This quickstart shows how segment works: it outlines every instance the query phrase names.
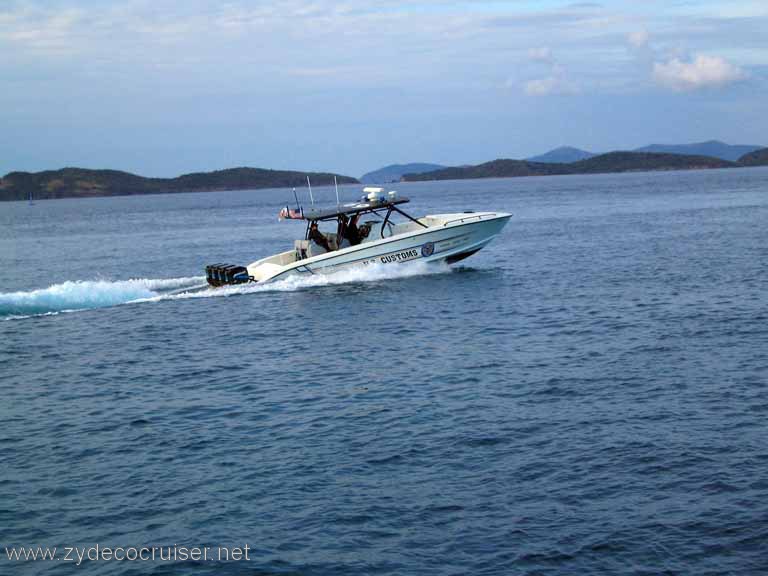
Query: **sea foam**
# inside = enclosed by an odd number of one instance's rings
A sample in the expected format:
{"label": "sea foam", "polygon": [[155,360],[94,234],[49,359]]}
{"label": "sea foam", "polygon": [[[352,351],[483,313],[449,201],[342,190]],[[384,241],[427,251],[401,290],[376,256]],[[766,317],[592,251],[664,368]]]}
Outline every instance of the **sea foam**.
{"label": "sea foam", "polygon": [[113,306],[143,299],[155,297],[170,290],[176,290],[197,285],[204,281],[204,277],[190,277],[169,279],[134,279],[119,281],[96,280],[78,281],[69,281],[34,290],[0,293],[0,316],[28,316]]}
{"label": "sea foam", "polygon": [[376,264],[344,270],[331,274],[297,275],[265,284],[247,284],[207,289],[204,277],[188,277],[164,279],[134,279],[117,281],[99,280],[68,281],[37,290],[0,293],[0,318],[17,318],[114,306],[123,304],[193,298],[207,298],[280,291],[295,291],[331,285],[360,282],[373,282],[431,274],[448,272],[450,268],[445,263],[430,263],[415,262],[395,265]]}

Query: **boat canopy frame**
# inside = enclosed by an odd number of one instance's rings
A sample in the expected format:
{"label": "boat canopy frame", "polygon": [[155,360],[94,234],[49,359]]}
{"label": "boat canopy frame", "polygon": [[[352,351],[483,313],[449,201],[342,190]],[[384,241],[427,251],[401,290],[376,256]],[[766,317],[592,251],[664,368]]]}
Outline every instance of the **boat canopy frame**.
{"label": "boat canopy frame", "polygon": [[322,210],[312,208],[302,212],[302,218],[311,221],[322,221],[336,219],[342,215],[353,215],[368,212],[374,212],[406,203],[410,202],[410,199],[406,197],[393,198],[382,201],[363,201],[351,204],[338,205],[335,207]]}
{"label": "boat canopy frame", "polygon": [[380,231],[381,238],[384,239],[384,232],[393,212],[397,212],[404,217],[424,228],[429,228],[426,224],[411,216],[396,206],[411,201],[406,197],[400,197],[395,199],[376,202],[362,202],[337,206],[335,209],[319,210],[313,209],[302,214],[307,223],[305,234],[305,239],[308,239],[310,226],[314,222],[337,220],[343,215],[357,215],[367,213],[374,214],[379,217],[383,217],[380,212],[386,210]]}

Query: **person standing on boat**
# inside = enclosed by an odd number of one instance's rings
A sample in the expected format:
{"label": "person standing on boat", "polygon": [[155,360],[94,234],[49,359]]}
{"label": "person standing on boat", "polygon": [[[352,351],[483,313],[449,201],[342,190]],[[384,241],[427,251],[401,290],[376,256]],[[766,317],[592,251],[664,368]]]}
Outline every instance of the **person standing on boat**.
{"label": "person standing on boat", "polygon": [[346,235],[348,224],[348,220],[345,214],[340,214],[338,218],[337,236],[338,244],[340,249],[344,247],[343,241],[346,239]]}
{"label": "person standing on boat", "polygon": [[344,238],[348,240],[351,246],[356,246],[354,245],[360,244],[361,240],[360,232],[357,225],[358,220],[360,216],[360,213],[358,213],[353,216],[345,227],[343,233]]}
{"label": "person standing on boat", "polygon": [[316,221],[311,221],[309,231],[307,238],[311,241],[323,248],[328,252],[333,251],[329,243],[327,238],[319,231],[318,226]]}

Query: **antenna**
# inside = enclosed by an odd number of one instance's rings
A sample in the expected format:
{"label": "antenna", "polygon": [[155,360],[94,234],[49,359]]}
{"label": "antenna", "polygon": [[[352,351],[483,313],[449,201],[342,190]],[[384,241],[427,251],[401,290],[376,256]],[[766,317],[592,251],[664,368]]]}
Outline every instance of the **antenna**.
{"label": "antenna", "polygon": [[311,184],[310,179],[308,174],[307,176],[307,180],[309,191],[310,198],[312,206],[314,206],[314,202],[312,192]]}
{"label": "antenna", "polygon": [[293,192],[297,207],[297,210],[301,211],[300,210],[300,204],[297,196],[295,186],[293,189]]}
{"label": "antenna", "polygon": [[336,194],[337,206],[340,205],[338,189],[337,178],[335,174],[334,176],[334,180],[335,190]]}

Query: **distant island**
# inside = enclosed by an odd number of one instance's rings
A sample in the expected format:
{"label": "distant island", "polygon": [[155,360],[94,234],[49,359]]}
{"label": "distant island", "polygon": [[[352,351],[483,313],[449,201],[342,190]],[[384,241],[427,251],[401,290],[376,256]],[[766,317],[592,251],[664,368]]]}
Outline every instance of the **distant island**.
{"label": "distant island", "polygon": [[706,156],[718,158],[734,162],[738,162],[742,156],[763,148],[763,146],[753,145],[732,145],[716,140],[687,144],[653,144],[632,150],[637,152],[668,153],[686,155]]}
{"label": "distant island", "polygon": [[[757,145],[733,145],[717,140],[710,140],[702,142],[683,144],[652,144],[626,151],[659,154],[672,154],[693,157],[706,157],[724,160],[729,162],[746,165],[739,160],[743,157],[766,147]],[[414,175],[436,172],[444,169],[453,171],[457,168],[466,168],[468,173],[487,170],[495,170],[498,166],[479,165],[484,168],[469,166],[448,166],[426,163],[411,163],[407,164],[393,164],[367,173],[360,177],[362,183],[381,184],[405,180],[415,180]],[[605,155],[570,146],[561,146],[542,154],[515,161],[539,164],[571,164],[598,156]],[[572,173],[572,171],[521,165],[507,165],[506,171],[512,171],[515,176],[522,175],[555,174]],[[674,161],[670,167],[653,167],[654,160],[639,155],[629,161],[639,163],[635,168],[619,166],[619,170],[610,169],[606,162],[604,171],[625,171],[628,169],[647,170],[662,169],[687,169]],[[670,164],[665,159],[657,158],[662,160],[662,164]],[[591,166],[587,165],[587,170],[593,170]]]}
{"label": "distant island", "polygon": [[367,184],[381,184],[401,181],[403,174],[416,174],[438,170],[447,167],[443,165],[426,163],[411,163],[407,164],[395,164],[389,165],[374,171],[369,172],[360,177],[361,182]]}
{"label": "distant island", "polygon": [[274,170],[242,167],[217,171],[186,174],[175,178],[148,178],[125,172],[113,170],[98,170],[71,168],[33,173],[25,172],[11,172],[0,179],[0,201],[25,200],[29,198],[41,199],[74,198],[108,196],[257,189],[307,186],[307,175],[312,183],[319,186],[333,184],[335,176],[339,184],[351,184],[358,183],[357,179],[348,176],[326,173]]}
{"label": "distant island", "polygon": [[[753,145],[732,145],[716,140],[685,144],[653,144],[629,150],[634,152],[664,153],[695,156],[706,156],[734,162],[738,161],[742,156],[763,148],[765,146]],[[568,146],[562,146],[540,155],[526,158],[529,162],[560,163],[570,163],[597,156],[596,153]]]}
{"label": "distant island", "polygon": [[746,154],[739,159],[740,164],[747,166],[764,166],[768,165],[768,148],[765,148]]}
{"label": "distant island", "polygon": [[[729,145],[715,140],[696,144],[674,145],[652,145],[631,151],[619,151],[596,155],[590,152],[570,147],[561,147],[544,154],[524,160],[500,159],[480,164],[449,167],[426,163],[394,164],[366,174],[359,179],[366,183],[379,183],[463,179],[632,172],[768,166],[768,147]],[[313,185],[332,185],[335,177],[339,184],[360,184],[356,178],[332,173],[275,170],[242,167],[209,172],[192,173],[173,178],[149,178],[121,171],[72,168],[39,172],[11,172],[0,179],[0,201],[9,201],[130,195],[295,187],[305,187],[308,175]],[[686,154],[659,150],[705,150],[712,154]],[[734,153],[746,151],[734,161],[721,156],[732,158]]]}
{"label": "distant island", "polygon": [[454,167],[418,174],[405,174],[402,181],[419,181],[510,177],[556,175],[610,173],[642,171],[681,170],[721,168],[734,168],[746,166],[768,165],[768,148],[746,155],[735,162],[712,157],[676,154],[623,151],[612,152],[569,163],[555,163],[533,162],[525,160],[500,159],[473,166]]}
{"label": "distant island", "polygon": [[525,159],[530,162],[551,163],[570,163],[590,158],[596,156],[597,154],[580,149],[568,146],[562,146],[540,155],[531,157]]}

